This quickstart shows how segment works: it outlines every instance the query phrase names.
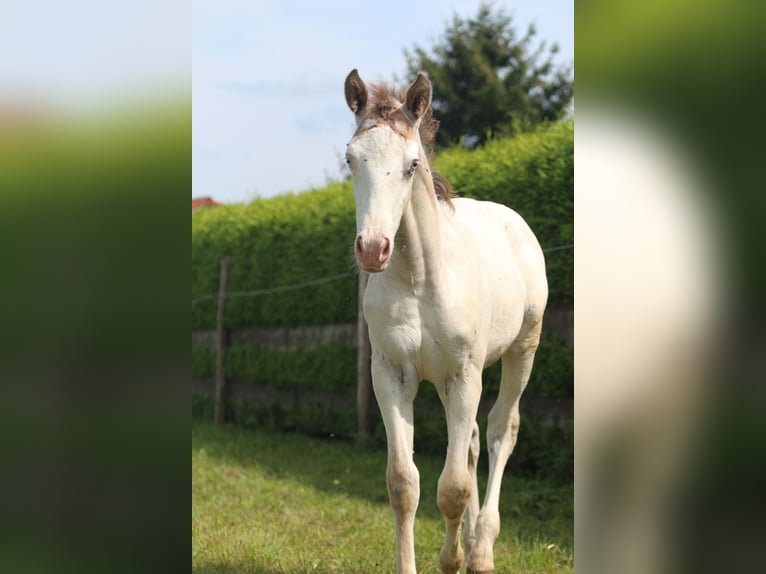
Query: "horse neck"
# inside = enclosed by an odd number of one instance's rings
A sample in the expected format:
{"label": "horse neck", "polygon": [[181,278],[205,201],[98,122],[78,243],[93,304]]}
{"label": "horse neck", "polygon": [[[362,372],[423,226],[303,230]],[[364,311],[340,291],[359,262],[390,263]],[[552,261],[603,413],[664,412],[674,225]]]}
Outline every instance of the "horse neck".
{"label": "horse neck", "polygon": [[409,202],[404,211],[395,243],[396,254],[391,263],[403,281],[415,287],[429,286],[435,288],[440,284],[439,275],[443,269],[443,253],[442,238],[443,216],[436,197],[430,172],[425,169],[418,171]]}

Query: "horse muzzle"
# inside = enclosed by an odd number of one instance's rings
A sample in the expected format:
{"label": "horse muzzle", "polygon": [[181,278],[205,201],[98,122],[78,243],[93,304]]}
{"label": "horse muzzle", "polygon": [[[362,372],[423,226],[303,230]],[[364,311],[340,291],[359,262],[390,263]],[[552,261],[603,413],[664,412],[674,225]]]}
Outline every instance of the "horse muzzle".
{"label": "horse muzzle", "polygon": [[372,273],[382,272],[386,269],[392,250],[392,242],[387,236],[382,233],[371,233],[364,230],[358,234],[355,243],[355,254],[360,268],[365,271]]}

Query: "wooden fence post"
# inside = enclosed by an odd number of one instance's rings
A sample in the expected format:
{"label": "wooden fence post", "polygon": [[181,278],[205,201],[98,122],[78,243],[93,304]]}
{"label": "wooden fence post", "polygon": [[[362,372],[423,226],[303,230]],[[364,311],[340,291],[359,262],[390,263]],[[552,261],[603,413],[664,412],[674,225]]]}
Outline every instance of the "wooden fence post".
{"label": "wooden fence post", "polygon": [[225,256],[221,261],[220,286],[219,284],[217,319],[216,367],[215,398],[215,424],[219,425],[225,423],[226,391],[225,368],[225,357],[227,342],[227,334],[225,326],[225,311],[231,263],[231,256]]}
{"label": "wooden fence post", "polygon": [[357,338],[358,344],[357,379],[357,395],[358,433],[360,438],[365,439],[370,437],[372,429],[372,398],[373,394],[371,374],[371,348],[368,330],[363,311],[363,298],[369,276],[367,272],[359,270]]}

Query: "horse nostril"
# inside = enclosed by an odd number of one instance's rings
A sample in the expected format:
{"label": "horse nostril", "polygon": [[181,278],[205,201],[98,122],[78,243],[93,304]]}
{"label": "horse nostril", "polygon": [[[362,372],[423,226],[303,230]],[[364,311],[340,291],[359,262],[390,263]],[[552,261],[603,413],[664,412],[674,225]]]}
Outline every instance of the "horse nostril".
{"label": "horse nostril", "polygon": [[386,258],[390,255],[391,247],[391,243],[389,239],[384,237],[383,242],[383,246],[381,252],[381,256],[382,258]]}
{"label": "horse nostril", "polygon": [[360,234],[356,239],[355,244],[355,250],[357,254],[361,254],[362,252],[362,239]]}

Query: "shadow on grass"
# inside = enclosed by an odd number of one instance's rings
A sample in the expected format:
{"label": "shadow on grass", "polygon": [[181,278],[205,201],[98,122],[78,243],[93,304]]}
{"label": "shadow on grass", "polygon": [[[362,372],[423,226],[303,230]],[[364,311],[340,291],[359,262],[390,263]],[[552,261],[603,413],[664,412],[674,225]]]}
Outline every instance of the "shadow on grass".
{"label": "shadow on grass", "polygon": [[[276,570],[269,568],[262,568],[256,565],[248,564],[240,562],[234,562],[230,563],[211,563],[198,566],[193,566],[192,571],[195,574],[305,574],[307,570]],[[333,574],[319,570],[312,570],[312,574]]]}
{"label": "shadow on grass", "polygon": [[[386,456],[385,448],[367,446],[337,439],[319,439],[297,434],[282,434],[271,431],[255,431],[229,426],[218,427],[195,419],[192,426],[192,447],[195,452],[205,451],[207,457],[215,458],[230,464],[255,468],[271,477],[295,479],[321,492],[344,495],[387,506],[388,502],[385,480]],[[562,548],[573,548],[573,486],[555,486],[548,483],[515,477],[506,472],[501,493],[500,510],[503,530],[520,539],[553,541]],[[416,454],[415,461],[420,472],[421,495],[418,516],[442,519],[436,504],[436,486],[444,461],[437,457]],[[197,572],[242,572],[238,565],[207,565]],[[486,458],[480,461],[479,484],[482,494],[486,483]]]}

